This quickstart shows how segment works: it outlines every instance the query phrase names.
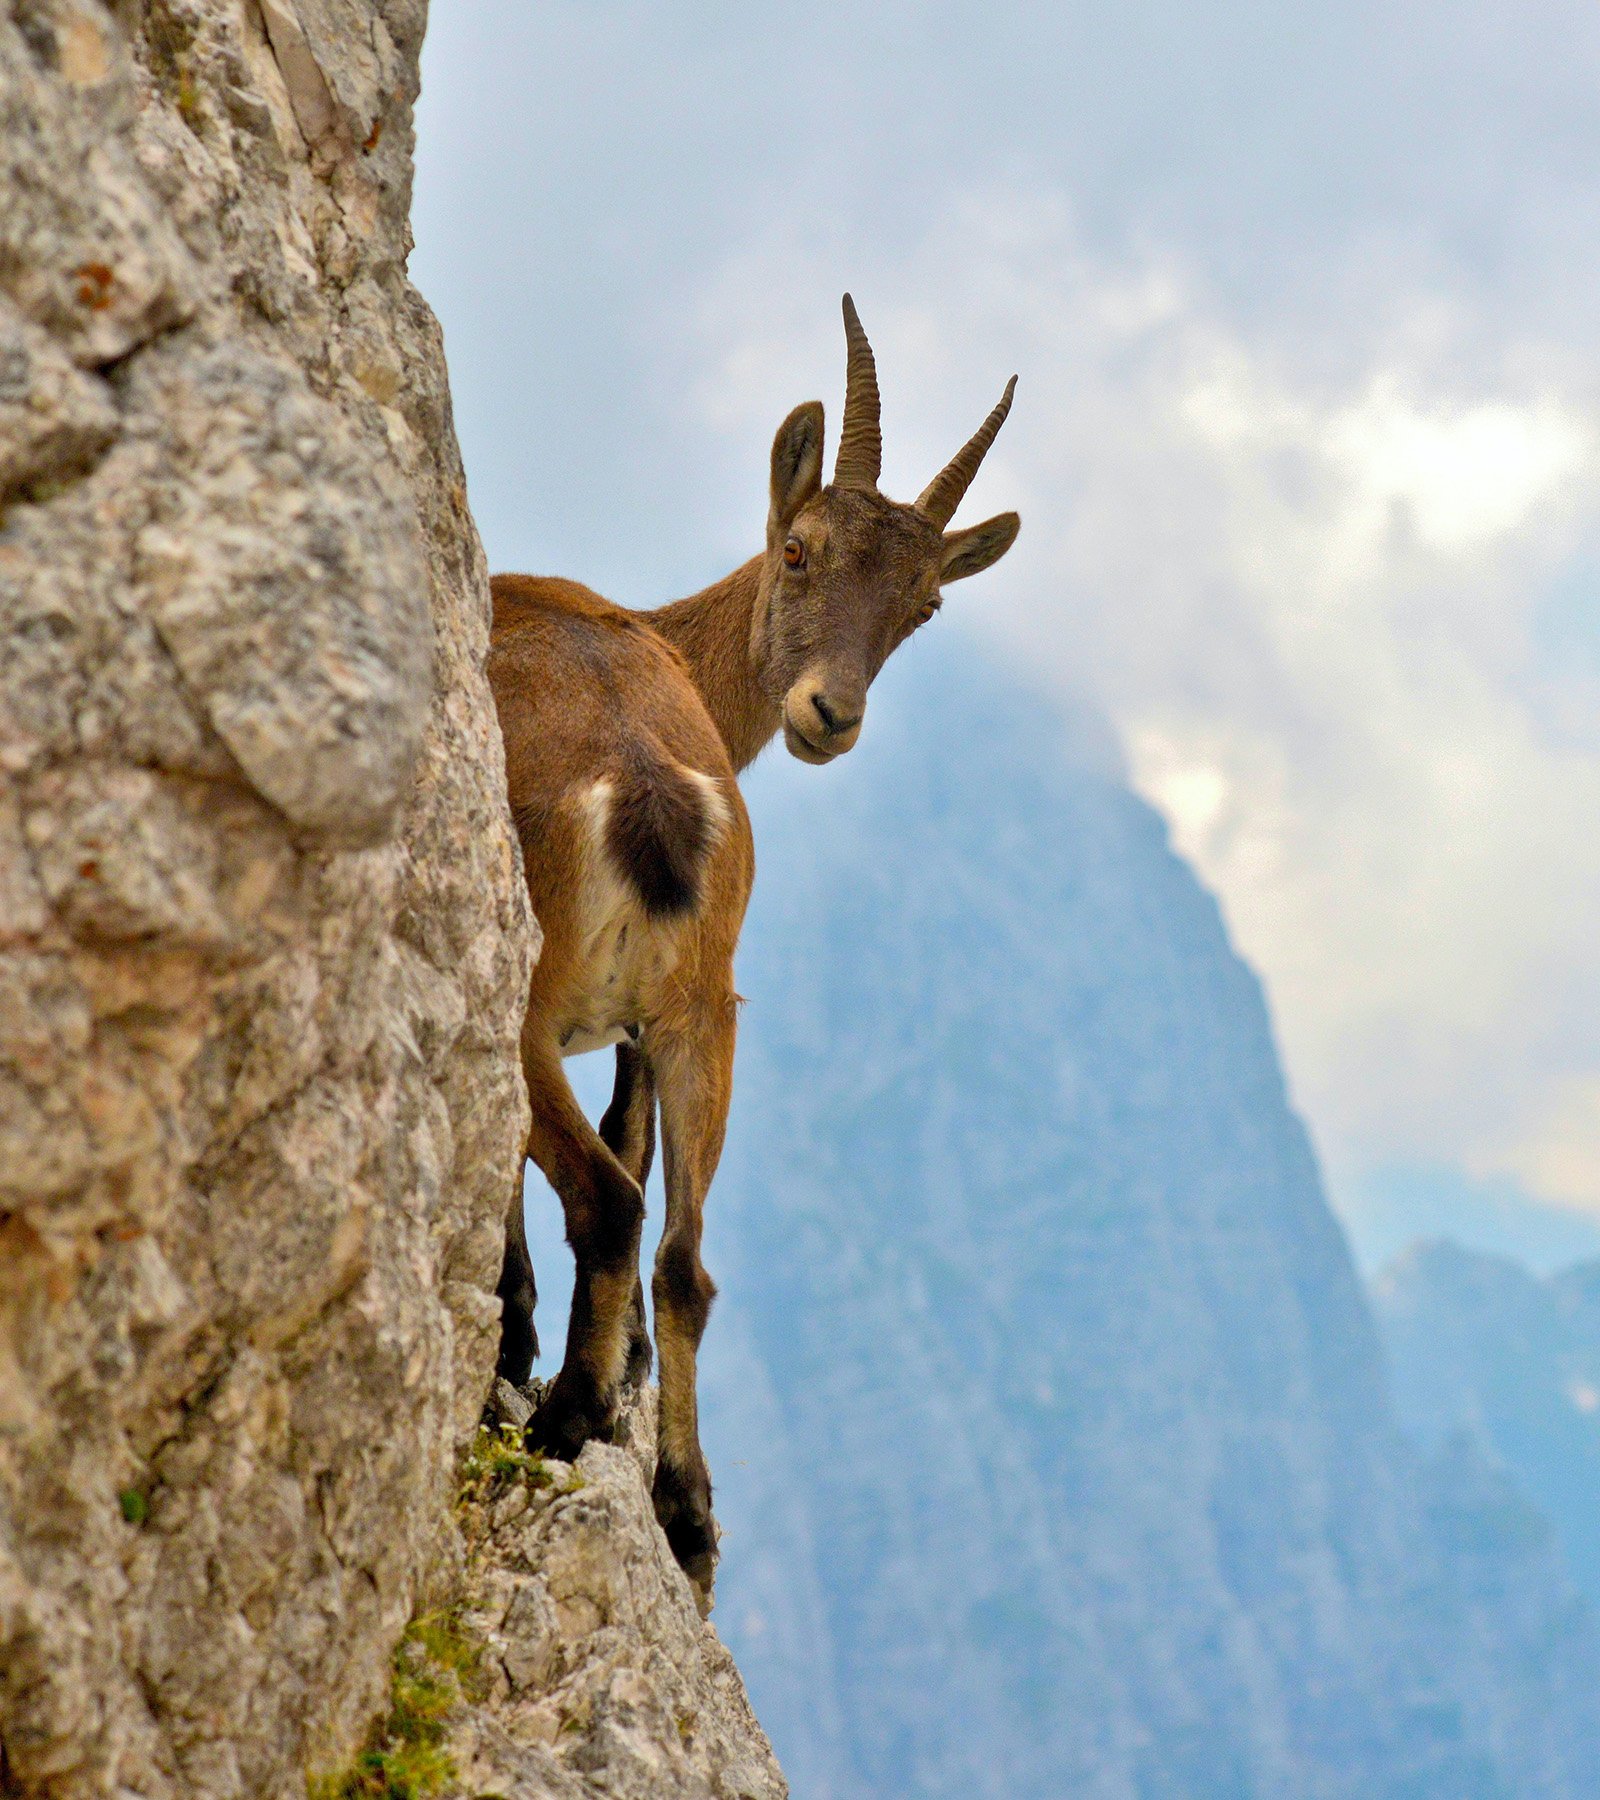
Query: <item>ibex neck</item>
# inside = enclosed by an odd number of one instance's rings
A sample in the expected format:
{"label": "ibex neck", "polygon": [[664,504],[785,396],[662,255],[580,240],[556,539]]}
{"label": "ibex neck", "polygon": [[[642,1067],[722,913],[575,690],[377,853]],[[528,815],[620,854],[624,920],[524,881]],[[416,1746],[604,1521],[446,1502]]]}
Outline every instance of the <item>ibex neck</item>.
{"label": "ibex neck", "polygon": [[680,652],[736,768],[742,771],[775,735],[780,722],[779,708],[766,696],[751,658],[751,638],[762,560],[759,556],[701,592],[643,614],[644,619]]}

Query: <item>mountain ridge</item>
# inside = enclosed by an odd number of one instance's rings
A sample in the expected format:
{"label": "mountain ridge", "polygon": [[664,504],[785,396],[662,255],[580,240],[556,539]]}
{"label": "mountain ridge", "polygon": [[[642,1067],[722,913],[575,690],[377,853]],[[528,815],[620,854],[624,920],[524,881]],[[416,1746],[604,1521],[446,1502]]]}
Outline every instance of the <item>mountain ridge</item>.
{"label": "mountain ridge", "polygon": [[[1568,1614],[1560,1576],[1537,1547],[1495,1539],[1475,1467],[1439,1492],[1392,1417],[1375,1324],[1284,1085],[1260,984],[1234,953],[1217,906],[1172,851],[1164,825],[1084,744],[1097,739],[949,632],[887,671],[850,769],[759,772],[750,784],[761,870],[739,970],[747,994],[733,1128],[708,1215],[708,1261],[723,1293],[706,1345],[707,1432],[727,1536],[720,1620],[797,1790],[829,1795],[1213,1794],[1459,1796],[1592,1793],[1597,1713],[1557,1674],[1494,1672],[1535,1615],[1579,1668],[1596,1669],[1591,1630]],[[1455,1502],[1476,1521],[1471,1556],[1439,1523]]]}

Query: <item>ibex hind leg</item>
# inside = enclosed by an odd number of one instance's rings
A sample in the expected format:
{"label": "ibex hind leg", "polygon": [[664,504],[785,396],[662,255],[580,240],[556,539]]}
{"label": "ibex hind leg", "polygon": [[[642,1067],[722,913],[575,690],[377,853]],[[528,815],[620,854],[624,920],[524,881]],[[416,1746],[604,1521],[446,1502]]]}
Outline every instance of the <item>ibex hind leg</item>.
{"label": "ibex hind leg", "polygon": [[615,1417],[619,1385],[626,1361],[628,1317],[638,1280],[640,1234],[644,1210],[640,1187],[586,1120],[567,1082],[558,1054],[553,1050],[523,1056],[532,1113],[529,1150],[561,1200],[576,1267],[566,1351],[563,1364],[528,1426],[529,1445],[570,1460],[591,1437],[609,1437]]}
{"label": "ibex hind leg", "polygon": [[667,1200],[666,1224],[656,1258],[652,1287],[660,1374],[660,1401],[657,1466],[653,1486],[654,1509],[674,1554],[692,1582],[702,1614],[710,1611],[717,1554],[710,1477],[698,1435],[697,1353],[716,1291],[700,1256],[704,1201],[721,1152],[731,1094],[736,1005],[730,990],[725,1000],[701,1011],[693,1022],[659,1034],[660,1046],[652,1045],[660,1086]]}
{"label": "ibex hind leg", "polygon": [[528,1381],[532,1363],[540,1351],[534,1321],[537,1296],[535,1278],[527,1245],[523,1195],[520,1179],[508,1213],[504,1258],[497,1291],[503,1307],[497,1374],[519,1387]]}
{"label": "ibex hind leg", "polygon": [[[614,1095],[599,1127],[599,1136],[643,1190],[647,1183],[655,1150],[656,1083],[650,1063],[641,1046],[627,1042],[617,1045]],[[627,1353],[622,1380],[625,1387],[640,1388],[650,1374],[652,1351],[645,1313],[642,1282],[636,1275],[627,1328]]]}

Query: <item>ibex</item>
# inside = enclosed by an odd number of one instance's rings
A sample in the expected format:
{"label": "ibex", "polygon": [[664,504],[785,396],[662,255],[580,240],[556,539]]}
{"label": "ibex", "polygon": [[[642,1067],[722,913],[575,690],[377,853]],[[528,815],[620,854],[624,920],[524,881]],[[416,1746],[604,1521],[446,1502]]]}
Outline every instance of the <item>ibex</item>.
{"label": "ibex", "polygon": [[[845,412],[832,485],[822,485],[823,407],[814,401],[792,410],[774,437],[765,551],[708,589],[649,612],[627,610],[566,579],[496,576],[489,673],[504,735],[510,801],[543,940],[520,1044],[533,1115],[528,1152],[560,1197],[577,1270],[565,1359],[527,1428],[530,1444],[567,1458],[613,1423],[621,1383],[641,1381],[651,1365],[639,1265],[644,1186],[653,1154],[657,1098],[665,1149],[666,1217],[652,1283],[661,1394],[654,1510],[705,1611],[709,1608],[716,1554],[709,1475],[697,1435],[696,1356],[715,1290],[701,1262],[702,1207],[721,1152],[731,1093],[737,1003],[732,965],[754,873],[751,829],[735,778],[779,731],[800,760],[823,765],[857,743],[869,686],[890,654],[939,609],[941,584],[981,572],[1011,547],[1020,525],[1014,512],[956,532],[945,529],[1008,412],[1016,378],[975,435],[911,506],[881,495],[879,398],[872,351],[848,294],[843,303],[848,355]],[[511,1204],[503,1275],[500,1373],[524,1382],[534,1353],[533,1287],[519,1192]],[[561,1067],[564,1056],[616,1044],[615,1094],[596,1132],[581,1112]]]}

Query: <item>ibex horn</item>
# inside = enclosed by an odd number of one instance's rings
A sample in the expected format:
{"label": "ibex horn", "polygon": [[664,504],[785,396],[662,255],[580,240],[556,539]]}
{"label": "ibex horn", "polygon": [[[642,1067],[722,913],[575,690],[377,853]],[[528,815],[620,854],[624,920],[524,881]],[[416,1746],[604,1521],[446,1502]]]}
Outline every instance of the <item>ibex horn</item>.
{"label": "ibex horn", "polygon": [[916,502],[916,509],[941,528],[949,523],[984,459],[1010,409],[1017,378],[1014,374],[1007,384],[1003,396],[971,439],[927,487]]}
{"label": "ibex horn", "polygon": [[834,475],[835,486],[875,489],[881,468],[880,400],[873,354],[850,294],[843,295],[843,312],[848,351],[845,409]]}

